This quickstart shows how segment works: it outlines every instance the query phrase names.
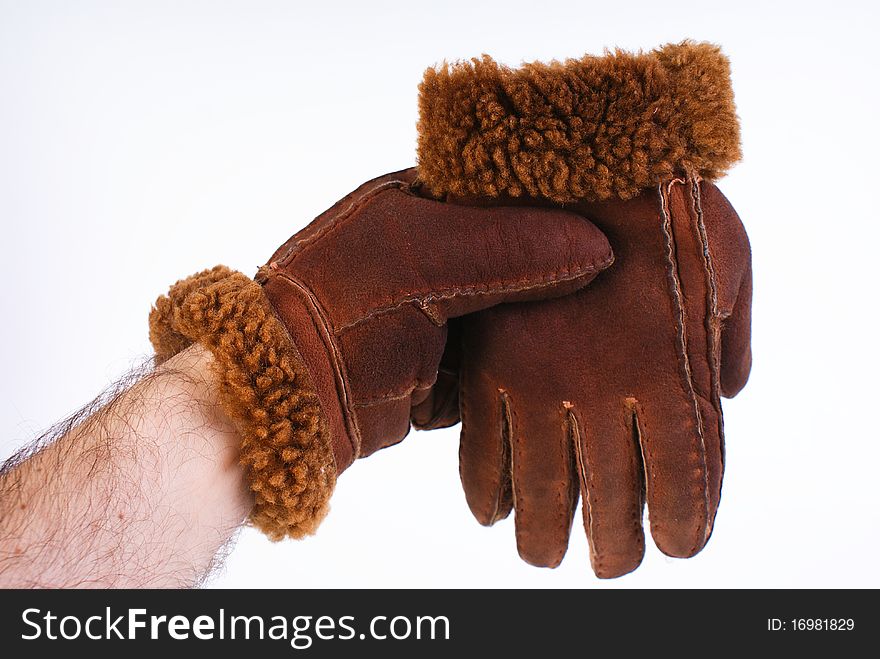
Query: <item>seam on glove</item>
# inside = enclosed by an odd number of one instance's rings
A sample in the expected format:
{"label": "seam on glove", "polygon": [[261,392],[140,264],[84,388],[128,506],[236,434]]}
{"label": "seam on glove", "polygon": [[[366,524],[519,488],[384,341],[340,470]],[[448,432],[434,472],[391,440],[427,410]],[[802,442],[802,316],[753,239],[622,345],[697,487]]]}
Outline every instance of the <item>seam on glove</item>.
{"label": "seam on glove", "polygon": [[[512,421],[510,417],[509,398],[508,393],[502,388],[497,389],[493,402],[482,406],[478,405],[476,414],[469,408],[469,402],[473,399],[469,392],[469,379],[463,370],[460,382],[459,408],[462,427],[460,434],[459,457],[459,475],[468,497],[468,502],[475,516],[482,525],[491,526],[508,515],[515,507],[513,488],[511,432]],[[498,450],[498,461],[490,472],[492,477],[491,500],[486,496],[487,488],[475,488],[472,480],[465,479],[463,469],[465,463],[473,464],[473,460],[467,460],[463,457],[468,443],[473,441],[471,423],[474,416],[484,419],[491,414],[491,424],[490,435],[481,439],[497,442],[495,446]],[[476,491],[481,493],[477,500],[480,509],[474,511],[472,494]],[[485,454],[485,446],[481,453]],[[481,484],[486,482],[481,478]]]}
{"label": "seam on glove", "polygon": [[598,544],[595,532],[596,524],[592,511],[592,496],[594,488],[589,458],[585,453],[581,440],[579,424],[573,410],[574,406],[569,402],[563,402],[567,415],[568,434],[573,443],[578,471],[578,479],[581,484],[582,496],[582,505],[586,513],[588,527],[587,531],[588,543],[591,555],[591,562],[597,574],[604,569],[603,556]]}
{"label": "seam on glove", "polygon": [[570,266],[543,275],[539,278],[526,278],[509,282],[502,281],[483,284],[478,287],[454,287],[437,291],[429,290],[396,293],[390,296],[394,301],[385,306],[378,308],[342,325],[336,329],[337,336],[364,322],[384,313],[391,312],[408,303],[417,303],[420,307],[426,303],[458,297],[475,297],[516,292],[522,292],[545,286],[549,283],[558,283],[570,281],[605,270],[613,261],[614,255],[609,251],[601,261],[584,264],[576,264],[574,272]]}
{"label": "seam on glove", "polygon": [[[704,267],[709,289],[707,302],[709,307],[709,312],[706,319],[707,343],[707,362],[710,366],[711,386],[711,404],[717,415],[720,459],[723,473],[724,461],[724,428],[723,413],[720,399],[721,391],[720,379],[721,333],[722,318],[718,306],[717,278],[709,245],[709,241],[705,225],[701,198],[700,181],[696,178],[691,181],[692,200],[698,237],[702,247]],[[718,497],[720,501],[720,484]]]}
{"label": "seam on glove", "polygon": [[213,370],[218,382],[220,404],[241,434],[240,463],[245,467],[256,502],[249,521],[273,540],[312,534],[326,514],[337,475],[327,427],[314,387],[294,345],[263,292],[261,286],[243,274],[220,265],[177,282],[166,295],[158,298],[150,314],[150,337],[157,366],[194,342],[201,342],[214,356]]}
{"label": "seam on glove", "polygon": [[507,391],[502,391],[502,403],[503,417],[507,430],[507,438],[510,448],[510,476],[512,500],[512,507],[514,514],[514,530],[518,551],[522,557],[522,548],[526,546],[525,541],[525,534],[522,525],[524,506],[522,502],[522,498],[517,496],[518,490],[516,470],[522,459],[522,444],[517,440],[518,434],[514,430],[518,428],[517,415],[511,404]]}
{"label": "seam on glove", "polygon": [[[560,565],[568,549],[569,536],[572,526],[575,510],[574,502],[572,500],[571,475],[570,471],[565,480],[556,480],[554,487],[557,501],[556,514],[557,527],[561,537],[565,537],[565,542],[560,544],[553,556],[552,564],[554,567]],[[566,430],[565,425],[566,412],[563,406],[563,411],[560,428],[563,432],[561,436],[557,436],[556,448],[562,464],[572,465],[572,458],[569,434]]]}
{"label": "seam on glove", "polygon": [[697,529],[694,543],[690,551],[692,555],[706,542],[710,527],[710,512],[711,508],[709,494],[708,472],[705,437],[699,404],[693,382],[687,343],[685,311],[675,252],[675,245],[671,223],[671,213],[669,207],[669,196],[674,185],[686,183],[680,179],[675,179],[664,185],[658,186],[661,218],[660,225],[665,242],[668,271],[667,276],[676,313],[676,324],[679,358],[682,369],[683,389],[690,399],[693,409],[695,426],[700,442],[700,450],[699,455],[702,478],[704,512],[702,526],[702,530]]}
{"label": "seam on glove", "polygon": [[354,216],[355,212],[380,193],[385,191],[404,188],[407,184],[404,180],[394,179],[377,185],[366,192],[330,219],[328,223],[323,226],[313,234],[307,236],[301,240],[296,242],[286,251],[282,257],[273,262],[280,266],[288,265],[292,258],[305,251],[306,248],[315,243],[320,239],[334,232],[345,225],[346,221]]}
{"label": "seam on glove", "polygon": [[647,493],[647,485],[648,475],[645,460],[645,451],[643,438],[648,433],[643,419],[645,415],[638,400],[634,396],[624,398],[624,406],[631,418],[630,423],[631,438],[635,444],[632,451],[633,473],[637,474],[637,479],[641,480],[641,490],[636,504],[633,509],[632,520],[633,536],[641,547],[642,555],[644,551],[643,519]]}
{"label": "seam on glove", "polygon": [[[638,419],[639,445],[641,461],[643,471],[645,504],[648,509],[649,524],[651,533],[660,532],[663,527],[656,518],[651,516],[650,502],[654,499],[656,475],[651,467],[654,463],[654,454],[649,437],[652,436],[646,415],[642,414]],[[635,398],[626,398],[626,402],[633,401],[632,406],[636,412],[642,411]],[[639,523],[644,519],[644,509]]]}
{"label": "seam on glove", "polygon": [[706,180],[715,180],[740,159],[740,131],[733,98],[729,62],[717,45],[685,41],[646,52],[606,51],[604,55],[544,63],[528,63],[517,69],[496,64],[488,55],[428,69],[419,88],[418,161],[420,179],[435,195],[479,196],[528,195],[556,201],[626,199],[675,176],[694,171]]}
{"label": "seam on glove", "polygon": [[432,383],[424,383],[417,381],[413,384],[399,392],[391,392],[375,397],[354,402],[352,408],[363,408],[370,407],[411,397],[414,392],[419,391],[423,391],[431,389],[436,382],[436,378]]}
{"label": "seam on glove", "polygon": [[278,279],[285,282],[296,290],[309,305],[309,317],[316,331],[325,343],[333,370],[336,391],[340,401],[347,431],[346,438],[352,450],[352,460],[356,460],[360,455],[362,443],[362,436],[356,415],[351,412],[352,406],[352,396],[349,386],[350,380],[345,366],[346,362],[342,355],[342,346],[338,344],[329,319],[329,314],[312,291],[306,284],[287,272],[277,271],[276,275]]}
{"label": "seam on glove", "polygon": [[500,465],[498,472],[499,476],[492,521],[492,525],[515,508],[515,502],[513,472],[513,422],[510,407],[510,398],[507,391],[499,388],[499,396],[501,416],[499,420],[501,424],[500,433],[501,442]]}

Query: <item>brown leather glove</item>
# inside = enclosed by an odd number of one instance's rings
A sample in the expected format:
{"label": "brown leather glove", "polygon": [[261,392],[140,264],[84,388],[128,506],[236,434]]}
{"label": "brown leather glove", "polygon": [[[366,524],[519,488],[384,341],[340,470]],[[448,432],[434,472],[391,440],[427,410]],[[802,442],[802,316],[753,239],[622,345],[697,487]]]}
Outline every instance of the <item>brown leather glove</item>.
{"label": "brown leather glove", "polygon": [[224,409],[237,423],[242,435],[241,462],[247,467],[257,503],[251,520],[271,537],[299,536],[314,530],[324,513],[337,476],[356,459],[402,440],[408,432],[411,406],[424,400],[434,382],[445,343],[447,319],[500,304],[567,294],[585,285],[613,260],[606,238],[591,223],[567,211],[532,208],[464,208],[421,196],[414,169],[377,178],[355,190],[282,245],[259,271],[255,281],[221,266],[179,282],[157,302],[151,316],[151,337],[160,363],[193,341],[200,341],[212,351]]}
{"label": "brown leather glove", "polygon": [[454,423],[455,370],[460,367],[461,477],[470,508],[481,523],[490,524],[514,511],[518,549],[523,559],[538,566],[557,566],[566,550],[578,494],[583,498],[583,515],[593,569],[599,577],[616,577],[637,568],[644,553],[643,508],[647,498],[652,534],[661,551],[685,558],[698,552],[709,538],[720,497],[724,454],[720,395],[733,396],[744,386],[750,369],[750,252],[746,234],[734,210],[710,180],[739,158],[738,133],[726,60],[714,46],[687,43],[640,55],[616,54],[551,65],[531,64],[518,71],[500,68],[489,60],[428,72],[421,91],[420,173],[431,190],[469,204],[559,203],[588,217],[605,232],[615,252],[615,264],[588,288],[565,298],[528,305],[506,305],[460,320],[461,343],[447,350],[445,375],[425,407],[417,409],[414,420],[427,427]]}

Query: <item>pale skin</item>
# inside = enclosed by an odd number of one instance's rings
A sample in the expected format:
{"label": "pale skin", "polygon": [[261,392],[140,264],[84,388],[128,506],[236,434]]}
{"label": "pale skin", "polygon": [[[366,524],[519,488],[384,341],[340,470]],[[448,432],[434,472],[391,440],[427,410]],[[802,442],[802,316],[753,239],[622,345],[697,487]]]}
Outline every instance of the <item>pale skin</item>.
{"label": "pale skin", "polygon": [[61,436],[29,456],[15,460],[0,471],[0,587],[190,587],[200,584],[217,564],[254,504],[243,469],[238,463],[238,435],[217,402],[211,371],[211,354],[195,344],[112,397],[108,403],[65,430]]}

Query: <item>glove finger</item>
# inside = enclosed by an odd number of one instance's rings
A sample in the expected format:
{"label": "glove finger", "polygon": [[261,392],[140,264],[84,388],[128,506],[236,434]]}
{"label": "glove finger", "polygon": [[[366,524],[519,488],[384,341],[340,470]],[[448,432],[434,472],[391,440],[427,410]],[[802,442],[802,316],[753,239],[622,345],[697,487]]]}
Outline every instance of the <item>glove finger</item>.
{"label": "glove finger", "polygon": [[723,419],[719,399],[711,400],[701,397],[697,398],[702,423],[703,445],[705,449],[705,455],[708,511],[704,545],[708,542],[714,527],[714,523],[720,501],[724,466],[724,450]]}
{"label": "glove finger", "polygon": [[718,419],[703,418],[704,411],[712,409],[709,401],[701,401],[695,396],[688,396],[677,386],[654,394],[650,402],[638,408],[638,426],[646,477],[646,495],[652,535],[657,546],[667,555],[685,558],[697,554],[708,540],[720,493],[721,457]]}
{"label": "glove finger", "polygon": [[559,565],[567,549],[577,498],[577,484],[573,451],[566,425],[566,413],[561,404],[558,410],[526,409],[523,401],[521,413],[517,413],[517,402],[503,393],[502,406],[506,408],[507,425],[510,441],[511,476],[518,552],[526,562],[539,567],[555,567]]}
{"label": "glove finger", "polygon": [[751,314],[752,280],[751,268],[748,268],[743,278],[732,313],[723,324],[721,342],[721,357],[720,378],[721,392],[725,397],[732,398],[744,387],[748,379],[751,367]]}
{"label": "glove finger", "polygon": [[425,392],[422,399],[414,398],[411,413],[411,421],[416,428],[425,430],[448,427],[460,422],[458,387],[459,389],[459,373],[461,362],[461,319],[451,319],[448,323],[448,331],[445,349],[438,369],[437,378],[433,386]]}
{"label": "glove finger", "polygon": [[[438,202],[396,190],[382,194],[395,195],[393,218],[382,215],[384,226],[390,223],[393,228],[376,237],[370,222],[362,222],[363,244],[373,246],[380,256],[388,243],[417,246],[407,258],[413,276],[400,293],[390,296],[395,305],[401,297],[418,302],[433,322],[440,322],[509,301],[541,299],[570,293],[586,285],[613,260],[611,248],[603,233],[584,217],[568,211],[527,206],[517,207],[478,207]],[[384,282],[386,287],[377,294],[388,296],[387,282],[372,272],[369,279]],[[402,255],[388,253],[389,260],[400,259]],[[388,235],[392,230],[397,234],[391,241]]]}
{"label": "glove finger", "polygon": [[[681,323],[679,339],[680,385],[677,390],[681,399],[680,405],[692,418],[693,447],[703,479],[704,538],[690,549],[678,547],[676,552],[696,553],[705,543],[710,535],[719,500],[723,467],[723,432],[720,398],[720,355],[719,308],[726,294],[730,265],[725,259],[712,257],[707,226],[717,225],[717,218],[706,218],[699,182],[691,181],[689,186],[677,186],[668,199],[671,234],[670,238],[676,254],[672,276],[675,282],[673,298],[681,305],[679,318]],[[681,482],[688,483],[688,471],[682,471]]]}
{"label": "glove finger", "polygon": [[447,370],[441,366],[435,383],[430,389],[426,390],[424,398],[420,400],[414,398],[411,410],[411,420],[414,427],[420,430],[429,430],[449,427],[457,424],[460,420],[458,393],[458,373]]}
{"label": "glove finger", "polygon": [[602,409],[577,408],[567,403],[567,425],[575,453],[581,496],[584,527],[589,541],[591,566],[599,578],[614,578],[635,570],[642,561],[645,546],[642,525],[644,502],[643,466],[641,461],[636,401],[630,399],[624,404],[607,406]]}
{"label": "glove finger", "polygon": [[512,507],[512,495],[510,477],[509,406],[502,399],[502,392],[478,370],[465,364],[461,372],[460,389],[460,410],[462,422],[459,453],[460,475],[467,502],[473,514],[480,523],[488,526],[509,515]]}
{"label": "glove finger", "polygon": [[695,204],[697,230],[703,234],[700,249],[711,261],[711,268],[715,276],[714,288],[717,295],[712,311],[722,316],[720,348],[720,394],[730,398],[738,393],[747,382],[751,365],[751,351],[750,347],[752,282],[751,253],[748,236],[735,209],[717,187],[704,181],[695,187],[693,197]]}

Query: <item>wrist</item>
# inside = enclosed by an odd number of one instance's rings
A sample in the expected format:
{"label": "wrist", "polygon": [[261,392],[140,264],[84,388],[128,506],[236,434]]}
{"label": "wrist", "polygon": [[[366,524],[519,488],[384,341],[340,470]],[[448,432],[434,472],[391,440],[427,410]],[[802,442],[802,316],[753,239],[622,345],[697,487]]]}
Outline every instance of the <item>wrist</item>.
{"label": "wrist", "polygon": [[157,367],[152,386],[157,388],[157,398],[165,409],[157,409],[157,449],[167,457],[162,460],[169,465],[165,477],[170,480],[177,503],[170,503],[178,511],[189,510],[193,523],[206,524],[207,528],[235,528],[245,520],[255,504],[253,494],[248,487],[245,468],[239,463],[241,435],[233,422],[225,413],[219,399],[217,382],[213,370],[214,359],[210,352],[199,344],[194,344]]}
{"label": "wrist", "polygon": [[[187,402],[183,404],[172,404],[164,413],[177,421],[163,435],[161,445],[164,449],[191,452],[195,449],[207,449],[207,455],[231,457],[228,467],[243,473],[243,469],[238,463],[238,453],[241,437],[233,422],[224,411],[220,402],[216,377],[212,369],[214,362],[212,354],[200,344],[196,343],[183,350],[159,366],[155,372],[157,387],[161,388],[162,400]],[[208,432],[198,434],[190,432],[174,432],[179,427],[196,428],[204,427]],[[188,423],[182,416],[192,417]]]}
{"label": "wrist", "polygon": [[[336,474],[327,425],[308,370],[260,285],[242,274],[220,266],[177,282],[166,296],[160,297],[150,315],[150,336],[160,365],[196,342],[214,356],[208,368],[218,404],[240,435],[239,454],[255,501],[250,521],[274,540],[313,533],[326,513]],[[205,365],[197,360],[190,367],[203,373]]]}

